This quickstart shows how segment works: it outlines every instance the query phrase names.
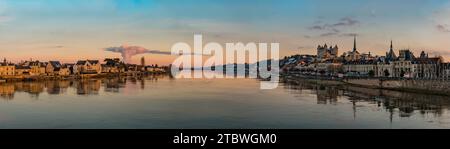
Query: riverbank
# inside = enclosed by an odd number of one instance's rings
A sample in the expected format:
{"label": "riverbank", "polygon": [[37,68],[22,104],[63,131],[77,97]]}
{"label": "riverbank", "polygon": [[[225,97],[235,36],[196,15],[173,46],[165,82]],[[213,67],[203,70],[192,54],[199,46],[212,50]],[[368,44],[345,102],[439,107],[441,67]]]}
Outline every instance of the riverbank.
{"label": "riverbank", "polygon": [[344,79],[343,82],[347,84],[362,87],[392,90],[406,92],[427,94],[438,95],[450,96],[450,81],[446,80],[423,80],[401,79],[385,79],[369,78],[367,79]]}
{"label": "riverbank", "polygon": [[307,76],[296,74],[284,74],[281,76],[290,79],[298,79],[306,82],[320,85],[333,86],[350,86],[367,88],[374,89],[380,89],[398,91],[403,92],[418,93],[435,95],[450,96],[450,80],[422,80],[400,79],[392,79],[370,78],[363,78],[365,79],[357,78],[331,78],[317,77]]}
{"label": "riverbank", "polygon": [[152,75],[163,75],[167,73],[161,72],[144,72],[146,73],[140,72],[129,72],[127,73],[111,73],[91,74],[72,75],[66,76],[49,76],[45,75],[33,76],[4,76],[0,77],[0,83],[3,82],[17,82],[28,81],[26,82],[35,81],[58,80],[78,80],[96,78],[111,78],[122,77],[126,77],[130,76],[137,77]]}
{"label": "riverbank", "polygon": [[282,77],[288,79],[292,80],[301,79],[302,82],[311,83],[309,84],[323,85],[338,86],[342,86],[346,84],[346,83],[340,80],[327,79],[313,78],[299,76],[287,75],[282,75]]}

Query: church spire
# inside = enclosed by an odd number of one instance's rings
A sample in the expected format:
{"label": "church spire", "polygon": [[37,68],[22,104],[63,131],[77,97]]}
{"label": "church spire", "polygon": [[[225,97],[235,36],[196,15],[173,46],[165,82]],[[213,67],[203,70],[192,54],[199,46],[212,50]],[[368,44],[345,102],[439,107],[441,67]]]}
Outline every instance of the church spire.
{"label": "church spire", "polygon": [[393,49],[393,41],[391,39],[390,48],[392,51]]}
{"label": "church spire", "polygon": [[393,42],[391,39],[390,47],[389,51],[386,56],[387,56],[387,59],[391,60],[391,61],[397,58],[395,53],[393,49]]}
{"label": "church spire", "polygon": [[354,37],[354,44],[353,51],[356,51],[356,34]]}

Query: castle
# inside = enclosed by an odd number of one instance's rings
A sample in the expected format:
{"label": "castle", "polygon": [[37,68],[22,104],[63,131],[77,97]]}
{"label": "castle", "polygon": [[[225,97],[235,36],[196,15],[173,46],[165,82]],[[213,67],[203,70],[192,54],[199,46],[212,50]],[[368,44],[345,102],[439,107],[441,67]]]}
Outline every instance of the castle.
{"label": "castle", "polygon": [[282,64],[283,70],[299,70],[301,73],[309,75],[318,75],[342,77],[344,76],[355,77],[375,77],[398,78],[427,79],[450,79],[450,63],[444,61],[443,57],[439,56],[430,57],[425,51],[422,51],[418,57],[415,56],[412,50],[408,49],[398,50],[398,53],[395,52],[392,39],[385,56],[372,55],[370,52],[361,54],[357,48],[356,35],[353,42],[353,48],[349,51],[344,53],[340,56],[338,56],[338,45],[329,47],[325,44],[324,46],[319,45],[317,49],[317,56],[311,55],[300,55],[296,57],[292,57],[280,63]]}
{"label": "castle", "polygon": [[319,45],[317,49],[317,58],[320,59],[327,59],[334,58],[338,57],[338,49],[337,45],[328,47],[326,43],[324,46]]}

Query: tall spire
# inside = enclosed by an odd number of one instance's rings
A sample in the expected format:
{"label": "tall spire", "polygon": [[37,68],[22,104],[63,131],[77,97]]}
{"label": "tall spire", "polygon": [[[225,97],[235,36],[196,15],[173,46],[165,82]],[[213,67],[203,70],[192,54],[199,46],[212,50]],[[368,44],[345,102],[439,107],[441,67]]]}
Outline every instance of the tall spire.
{"label": "tall spire", "polygon": [[391,39],[390,49],[393,50],[393,41]]}
{"label": "tall spire", "polygon": [[354,44],[353,51],[356,51],[356,34],[354,37]]}
{"label": "tall spire", "polygon": [[390,49],[386,56],[387,56],[387,59],[392,61],[393,60],[397,58],[395,53],[393,49],[393,42],[391,39],[390,48]]}

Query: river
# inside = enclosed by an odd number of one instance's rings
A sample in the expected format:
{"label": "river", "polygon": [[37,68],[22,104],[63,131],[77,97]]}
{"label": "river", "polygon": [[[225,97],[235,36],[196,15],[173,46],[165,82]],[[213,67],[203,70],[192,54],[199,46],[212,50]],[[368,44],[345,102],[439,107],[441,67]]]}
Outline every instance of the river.
{"label": "river", "polygon": [[175,79],[168,76],[159,75],[140,78],[125,78],[53,81],[0,83],[0,128],[97,128],[101,129],[112,128],[123,128],[127,129],[142,128],[270,128],[282,129],[287,128],[324,128],[328,129],[343,128],[450,128],[450,97],[351,87],[328,86],[312,84],[304,81],[281,80],[278,88],[271,90],[260,90],[258,79]]}

